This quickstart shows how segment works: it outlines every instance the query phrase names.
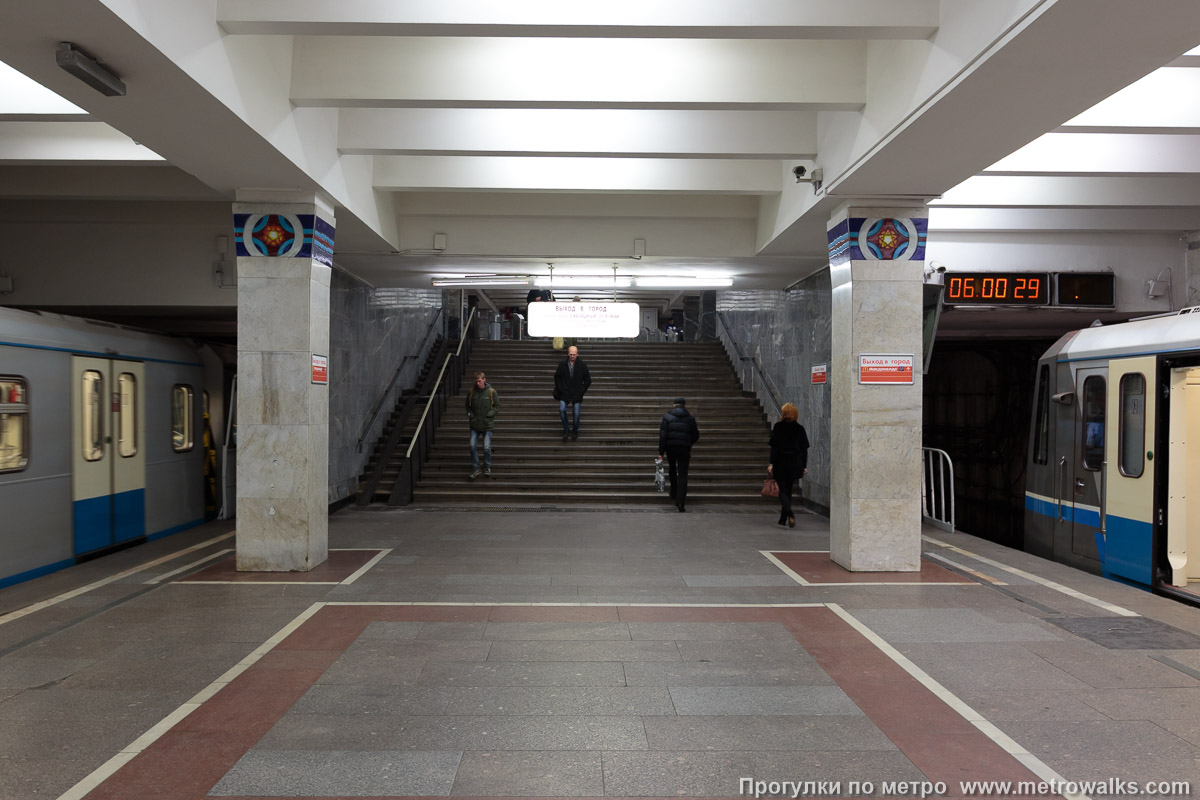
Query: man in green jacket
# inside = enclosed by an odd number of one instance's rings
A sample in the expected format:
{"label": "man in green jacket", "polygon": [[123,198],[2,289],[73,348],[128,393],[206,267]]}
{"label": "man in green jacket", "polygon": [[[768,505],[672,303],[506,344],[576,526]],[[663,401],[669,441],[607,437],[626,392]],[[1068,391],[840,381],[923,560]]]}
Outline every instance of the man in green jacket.
{"label": "man in green jacket", "polygon": [[[470,429],[470,446],[472,461],[472,470],[468,479],[473,480],[482,474],[491,477],[491,448],[495,416],[499,405],[496,390],[487,383],[485,373],[481,371],[475,373],[475,381],[466,398],[466,406]],[[478,448],[478,442],[481,435],[483,439],[484,457],[483,468],[481,472]]]}

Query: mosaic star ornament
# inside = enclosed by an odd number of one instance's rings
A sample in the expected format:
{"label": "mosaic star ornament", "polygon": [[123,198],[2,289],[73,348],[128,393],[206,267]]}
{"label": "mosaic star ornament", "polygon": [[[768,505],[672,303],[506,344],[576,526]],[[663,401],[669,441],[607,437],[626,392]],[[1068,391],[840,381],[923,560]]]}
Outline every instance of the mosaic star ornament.
{"label": "mosaic star ornament", "polygon": [[273,214],[263,216],[252,232],[252,238],[262,255],[275,256],[290,246],[295,238],[295,231],[285,218]]}
{"label": "mosaic star ornament", "polygon": [[891,260],[902,254],[907,247],[910,240],[909,236],[901,230],[894,219],[880,219],[868,231],[865,241],[877,259]]}

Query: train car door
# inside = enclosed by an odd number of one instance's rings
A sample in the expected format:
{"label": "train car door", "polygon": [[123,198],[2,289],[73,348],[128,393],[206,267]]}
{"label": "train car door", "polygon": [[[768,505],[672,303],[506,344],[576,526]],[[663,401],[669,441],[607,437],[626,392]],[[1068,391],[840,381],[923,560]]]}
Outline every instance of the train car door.
{"label": "train car door", "polygon": [[1108,396],[1109,417],[1103,483],[1102,527],[1105,543],[1105,567],[1107,573],[1148,585],[1152,585],[1153,561],[1154,453],[1155,409],[1152,397],[1156,371],[1156,358],[1152,356],[1110,361]]}
{"label": "train car door", "polygon": [[145,536],[144,364],[138,362],[80,357],[72,357],[72,429],[74,553],[78,555]]}
{"label": "train car door", "polygon": [[1080,367],[1075,370],[1076,411],[1073,455],[1068,456],[1066,464],[1067,481],[1063,488],[1065,494],[1064,501],[1070,504],[1070,549],[1072,554],[1099,562],[1103,569],[1106,562],[1105,541],[1101,533],[1101,500],[1105,459],[1107,393],[1107,367]]}
{"label": "train car door", "polygon": [[1200,441],[1200,367],[1188,365],[1169,369],[1168,437],[1165,443],[1168,448],[1167,474],[1160,476],[1167,483],[1166,504],[1167,508],[1166,521],[1167,556],[1170,569],[1169,583],[1179,588],[1200,581],[1200,447],[1195,444]]}

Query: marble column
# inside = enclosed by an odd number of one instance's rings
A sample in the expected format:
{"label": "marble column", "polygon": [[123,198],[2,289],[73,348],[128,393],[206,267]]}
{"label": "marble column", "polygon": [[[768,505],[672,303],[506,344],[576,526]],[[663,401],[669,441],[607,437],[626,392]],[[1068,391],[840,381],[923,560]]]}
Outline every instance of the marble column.
{"label": "marble column", "polygon": [[927,218],[924,207],[887,207],[851,202],[836,210],[828,226],[832,295],[832,354],[829,372],[831,396],[831,467],[830,508],[831,558],[852,571],[919,571],[921,546],[922,346],[922,287]]}
{"label": "marble column", "polygon": [[333,224],[332,211],[309,194],[306,202],[238,202],[233,205],[238,275],[238,326],[237,569],[245,571],[308,571],[328,559],[328,381],[337,379],[321,369],[329,355],[329,309]]}

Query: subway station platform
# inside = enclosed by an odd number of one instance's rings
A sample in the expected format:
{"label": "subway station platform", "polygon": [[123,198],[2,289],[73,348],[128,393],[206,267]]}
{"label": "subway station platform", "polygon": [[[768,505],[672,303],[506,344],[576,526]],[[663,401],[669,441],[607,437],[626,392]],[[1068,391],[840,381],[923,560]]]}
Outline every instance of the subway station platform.
{"label": "subway station platform", "polygon": [[0,591],[0,797],[108,800],[231,798],[583,797],[910,796],[1190,795],[1200,784],[1200,610],[965,535],[926,528],[921,574],[850,574],[829,561],[827,520],[802,514],[795,529],[778,527],[776,508],[760,508],[564,510],[354,509],[330,517],[330,560],[309,574],[238,574],[232,570],[233,524],[215,523]]}

